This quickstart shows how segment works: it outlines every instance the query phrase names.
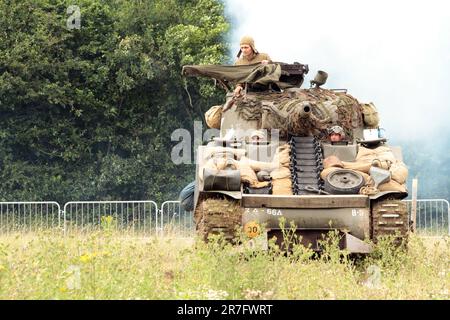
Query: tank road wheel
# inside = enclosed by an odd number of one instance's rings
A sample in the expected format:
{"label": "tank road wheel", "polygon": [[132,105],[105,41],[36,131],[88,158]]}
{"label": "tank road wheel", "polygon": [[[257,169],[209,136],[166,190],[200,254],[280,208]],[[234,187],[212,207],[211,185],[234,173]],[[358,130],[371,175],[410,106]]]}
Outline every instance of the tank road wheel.
{"label": "tank road wheel", "polygon": [[231,198],[217,196],[213,198],[200,199],[195,211],[194,216],[197,232],[204,241],[207,241],[209,234],[218,234],[223,233],[226,240],[231,242],[235,238],[236,226],[240,226],[242,221],[242,215],[243,211],[238,200],[230,199]]}
{"label": "tank road wheel", "polygon": [[355,171],[346,169],[338,169],[327,176],[325,180],[324,186],[324,190],[332,194],[358,194],[361,188],[365,182],[363,176]]}
{"label": "tank road wheel", "polygon": [[409,218],[406,203],[399,200],[389,199],[384,199],[375,202],[372,207],[371,228],[372,239],[376,244],[378,237],[398,234],[397,243],[400,244],[402,239],[407,239],[409,228]]}

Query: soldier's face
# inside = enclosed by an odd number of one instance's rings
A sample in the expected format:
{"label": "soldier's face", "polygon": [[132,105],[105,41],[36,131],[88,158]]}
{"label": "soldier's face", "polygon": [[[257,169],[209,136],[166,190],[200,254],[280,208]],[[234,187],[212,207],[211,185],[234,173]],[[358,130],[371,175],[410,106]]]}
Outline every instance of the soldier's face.
{"label": "soldier's face", "polygon": [[253,52],[253,51],[251,47],[252,46],[246,45],[241,45],[240,48],[244,57],[246,57],[250,56]]}
{"label": "soldier's face", "polygon": [[330,136],[330,140],[333,142],[338,142],[342,140],[342,138],[340,134],[335,133],[331,133]]}

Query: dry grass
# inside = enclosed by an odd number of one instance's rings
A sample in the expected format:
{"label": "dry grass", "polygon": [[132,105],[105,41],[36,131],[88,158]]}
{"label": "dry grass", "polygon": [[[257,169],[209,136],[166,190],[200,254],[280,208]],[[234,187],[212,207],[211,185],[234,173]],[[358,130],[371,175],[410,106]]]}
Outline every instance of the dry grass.
{"label": "dry grass", "polygon": [[407,250],[393,249],[388,239],[380,243],[373,254],[363,259],[354,260],[335,246],[335,239],[328,244],[322,256],[311,259],[313,252],[297,245],[289,255],[272,244],[269,251],[256,253],[244,248],[237,249],[216,238],[207,244],[187,238],[130,238],[105,230],[85,235],[72,235],[65,238],[50,232],[46,232],[0,236],[0,299],[7,299],[445,299],[449,300],[450,276],[450,238],[432,238],[412,237]]}

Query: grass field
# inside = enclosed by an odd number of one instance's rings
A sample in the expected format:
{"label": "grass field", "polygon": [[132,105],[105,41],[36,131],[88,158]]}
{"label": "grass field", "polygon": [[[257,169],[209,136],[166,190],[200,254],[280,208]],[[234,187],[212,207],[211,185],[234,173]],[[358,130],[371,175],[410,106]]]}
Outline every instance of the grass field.
{"label": "grass field", "polygon": [[268,252],[255,253],[245,248],[238,248],[225,244],[218,238],[207,244],[188,238],[147,238],[125,237],[112,231],[106,230],[85,235],[73,235],[65,237],[46,232],[0,236],[0,299],[446,299],[450,298],[450,238],[427,238],[412,236],[407,249],[392,249],[388,240],[380,242],[373,254],[365,258],[353,259],[345,253],[338,251],[335,238],[325,244],[324,255],[311,259],[312,251],[296,245],[292,253],[287,254],[272,244]]}

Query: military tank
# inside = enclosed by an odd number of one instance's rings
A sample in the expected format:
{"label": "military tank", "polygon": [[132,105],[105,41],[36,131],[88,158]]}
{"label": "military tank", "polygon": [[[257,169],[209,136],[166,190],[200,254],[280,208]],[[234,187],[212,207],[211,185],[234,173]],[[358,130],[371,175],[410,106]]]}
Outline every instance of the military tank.
{"label": "military tank", "polygon": [[[401,200],[407,196],[406,182],[407,168],[402,159],[401,148],[389,145],[380,128],[377,110],[372,103],[361,103],[343,89],[323,89],[328,74],[320,70],[309,88],[301,88],[305,76],[309,71],[308,65],[297,63],[271,63],[266,65],[232,66],[202,65],[183,67],[182,75],[210,77],[227,92],[224,104],[210,109],[206,114],[208,126],[218,130],[217,136],[197,150],[196,173],[194,197],[194,218],[198,234],[206,241],[211,234],[223,234],[226,239],[233,241],[237,230],[242,228],[251,243],[267,247],[268,240],[275,237],[277,243],[282,244],[285,239],[280,221],[293,222],[299,242],[320,252],[321,241],[332,229],[340,233],[340,247],[354,253],[368,253],[373,249],[368,239],[376,243],[380,236],[394,235],[399,239],[407,239],[410,223],[406,206]],[[236,97],[230,89],[237,83],[245,84],[245,91]],[[331,138],[337,134],[339,139]]]}

